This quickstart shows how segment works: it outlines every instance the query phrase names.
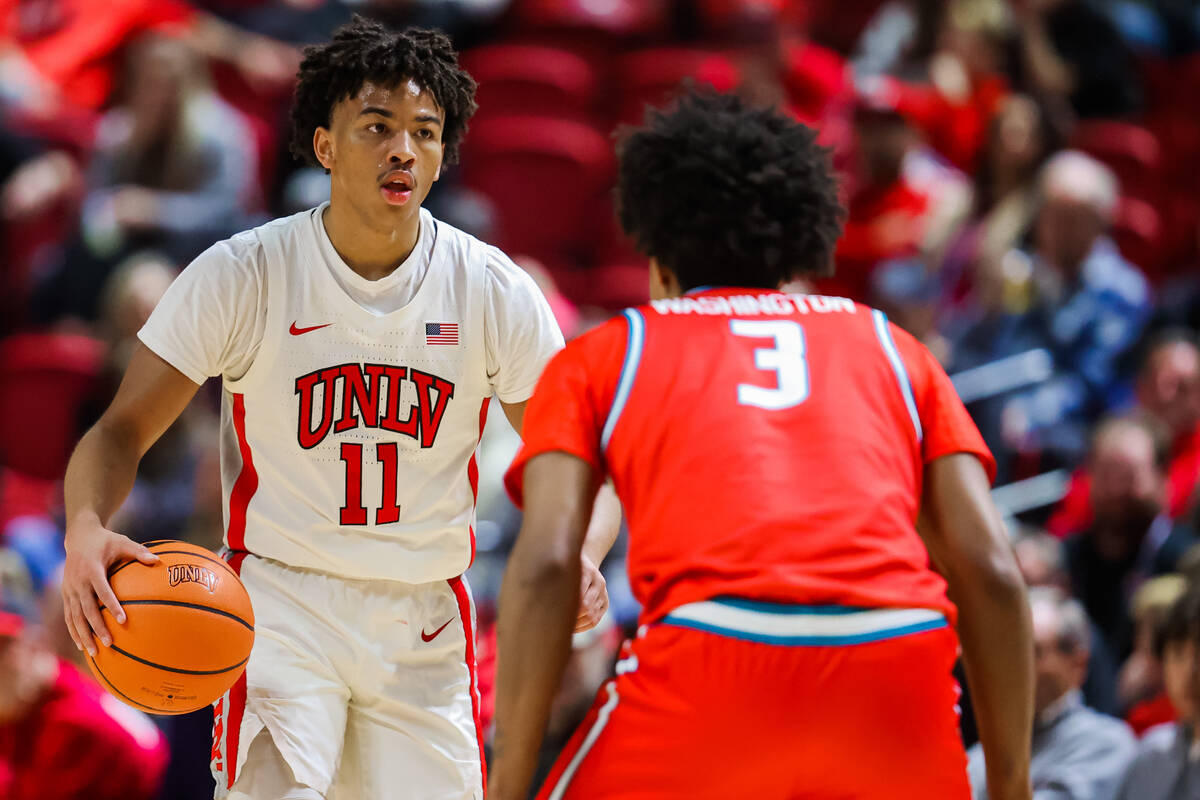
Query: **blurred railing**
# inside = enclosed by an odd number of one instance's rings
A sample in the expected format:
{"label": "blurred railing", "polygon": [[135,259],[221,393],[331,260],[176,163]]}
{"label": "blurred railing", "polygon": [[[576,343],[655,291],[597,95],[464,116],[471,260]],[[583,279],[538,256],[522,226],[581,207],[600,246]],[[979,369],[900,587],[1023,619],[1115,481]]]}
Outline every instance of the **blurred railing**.
{"label": "blurred railing", "polygon": [[[1053,375],[1053,358],[1045,348],[1036,348],[958,372],[950,377],[964,405],[995,397],[1042,383]],[[1071,473],[1063,468],[1047,472],[997,487],[992,492],[993,500],[1007,520],[1020,514],[1057,503],[1066,493]]]}

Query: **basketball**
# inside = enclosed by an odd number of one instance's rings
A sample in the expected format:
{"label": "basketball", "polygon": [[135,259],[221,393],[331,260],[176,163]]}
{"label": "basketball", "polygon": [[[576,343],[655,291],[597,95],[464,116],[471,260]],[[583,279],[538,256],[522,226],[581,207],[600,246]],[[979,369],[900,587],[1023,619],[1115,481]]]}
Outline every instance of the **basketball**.
{"label": "basketball", "polygon": [[107,608],[101,609],[113,640],[110,648],[97,644],[97,655],[86,657],[91,671],[108,691],[131,706],[148,713],[168,715],[183,714],[210,705],[226,692],[243,673],[254,638],[254,618],[250,600],[238,576],[220,557],[202,547],[175,540],[159,540],[146,545],[161,561],[151,566],[135,561],[120,562],[109,569],[109,582],[126,615],[125,624],[118,624]]}

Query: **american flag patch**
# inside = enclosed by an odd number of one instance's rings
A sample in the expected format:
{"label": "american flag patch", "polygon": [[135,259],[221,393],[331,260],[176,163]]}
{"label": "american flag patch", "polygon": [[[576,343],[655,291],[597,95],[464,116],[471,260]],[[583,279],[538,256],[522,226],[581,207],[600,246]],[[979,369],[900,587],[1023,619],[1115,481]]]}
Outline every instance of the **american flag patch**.
{"label": "american flag patch", "polygon": [[425,340],[427,345],[459,345],[459,325],[455,323],[435,322],[427,322],[425,326]]}

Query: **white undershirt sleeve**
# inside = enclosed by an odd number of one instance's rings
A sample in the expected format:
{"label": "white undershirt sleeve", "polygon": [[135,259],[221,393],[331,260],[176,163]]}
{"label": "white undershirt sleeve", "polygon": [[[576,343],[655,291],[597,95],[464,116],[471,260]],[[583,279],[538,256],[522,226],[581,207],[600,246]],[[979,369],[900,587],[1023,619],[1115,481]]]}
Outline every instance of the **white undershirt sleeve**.
{"label": "white undershirt sleeve", "polygon": [[232,379],[240,378],[250,367],[264,335],[266,299],[261,249],[254,239],[241,236],[215,244],[197,257],[174,281],[137,336],[147,347],[198,385],[210,377],[224,375]]}

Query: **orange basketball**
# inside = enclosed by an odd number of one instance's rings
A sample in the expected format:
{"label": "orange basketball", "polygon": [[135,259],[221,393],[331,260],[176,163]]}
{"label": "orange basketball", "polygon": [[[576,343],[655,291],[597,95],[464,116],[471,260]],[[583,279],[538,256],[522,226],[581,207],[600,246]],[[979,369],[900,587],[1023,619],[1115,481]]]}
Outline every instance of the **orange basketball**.
{"label": "orange basketball", "polygon": [[249,596],[237,575],[220,557],[202,547],[175,540],[160,540],[146,544],[161,560],[152,567],[133,560],[114,565],[109,572],[110,583],[127,616],[124,624],[118,624],[107,608],[102,611],[113,641],[109,648],[97,643],[97,656],[86,659],[94,675],[113,695],[141,711],[169,715],[187,713],[211,704],[227,691],[244,671],[254,638],[254,618]]}

